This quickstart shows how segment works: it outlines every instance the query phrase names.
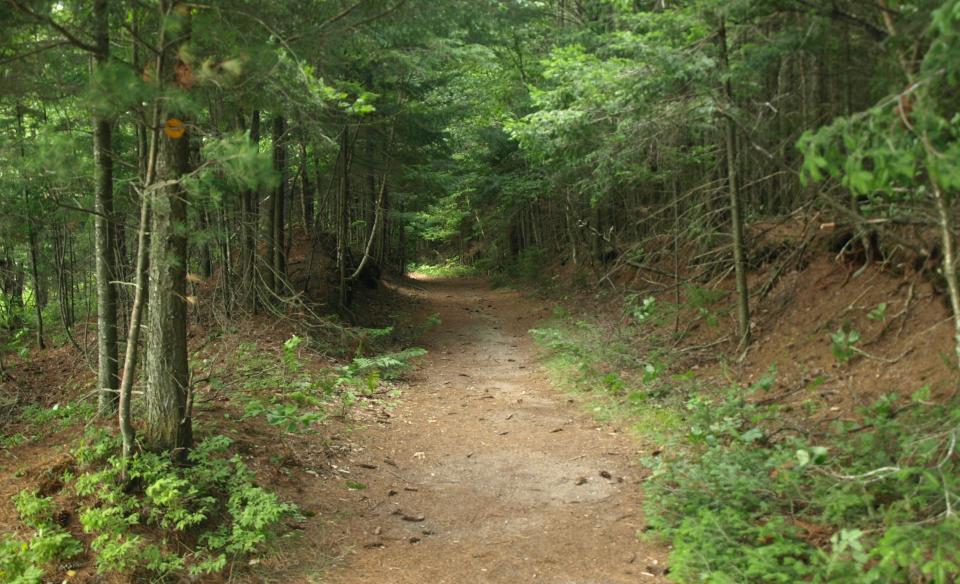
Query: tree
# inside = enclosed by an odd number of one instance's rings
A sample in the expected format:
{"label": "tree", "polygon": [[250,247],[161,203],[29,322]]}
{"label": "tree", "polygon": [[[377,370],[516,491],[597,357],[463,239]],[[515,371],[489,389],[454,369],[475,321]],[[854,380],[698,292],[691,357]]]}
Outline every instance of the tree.
{"label": "tree", "polygon": [[[145,397],[146,409],[146,438],[151,448],[173,452],[181,459],[192,444],[192,424],[189,399],[190,387],[187,353],[187,297],[186,285],[187,263],[187,219],[186,190],[181,180],[189,171],[191,130],[185,126],[182,115],[174,109],[165,108],[165,131],[160,137],[156,165],[156,181],[148,187],[151,193],[149,293],[145,370],[148,380]],[[162,30],[159,46],[163,48],[157,76],[163,88],[175,94],[189,89],[192,64],[184,60],[186,53],[179,50],[185,47],[190,34],[190,10],[166,0],[159,3]]]}
{"label": "tree", "polygon": [[[93,144],[95,176],[95,245],[97,288],[97,327],[99,410],[101,415],[111,415],[117,408],[119,387],[117,327],[117,281],[119,274],[116,264],[115,242],[116,238],[113,197],[113,171],[112,120],[102,112],[93,111]],[[93,73],[95,77],[103,72],[110,58],[109,13],[109,0],[94,0],[93,7],[95,53]]]}

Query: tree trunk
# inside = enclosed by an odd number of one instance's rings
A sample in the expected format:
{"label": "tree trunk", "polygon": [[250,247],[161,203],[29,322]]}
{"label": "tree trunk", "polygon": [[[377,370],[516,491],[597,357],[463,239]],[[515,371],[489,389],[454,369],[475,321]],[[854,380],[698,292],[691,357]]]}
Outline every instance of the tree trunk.
{"label": "tree trunk", "polygon": [[[746,255],[743,237],[743,225],[740,195],[737,182],[736,163],[736,128],[732,113],[728,111],[726,118],[726,152],[733,249],[737,295],[738,337],[740,349],[744,349],[749,345],[750,337],[749,293],[746,277]],[[721,62],[725,74],[729,70],[725,21],[721,17],[719,31]],[[731,79],[727,76],[724,85],[724,91],[728,108],[733,105],[733,92]]]}
{"label": "tree trunk", "polygon": [[43,310],[43,295],[41,291],[41,282],[39,277],[38,260],[38,244],[34,224],[32,220],[28,220],[27,224],[32,276],[34,288],[34,302],[37,321],[36,341],[39,349],[45,349],[44,335]]}
{"label": "tree trunk", "polygon": [[937,212],[943,250],[942,267],[943,274],[948,286],[948,294],[951,305],[955,329],[955,357],[960,366],[960,285],[958,279],[956,265],[956,248],[954,240],[952,215],[949,202],[940,187],[935,182],[932,186]]}
{"label": "tree trunk", "polygon": [[203,240],[200,251],[200,274],[204,279],[211,278],[213,271],[213,262],[212,251],[210,242],[212,234],[209,210],[204,208],[199,211],[200,230]]}
{"label": "tree trunk", "polygon": [[349,126],[344,126],[341,137],[340,158],[339,163],[340,179],[338,192],[337,219],[337,256],[339,292],[338,299],[340,308],[347,306],[347,263],[349,244],[348,240],[349,214],[348,206],[350,185],[349,176],[349,150],[350,146],[349,131]]}
{"label": "tree trunk", "polygon": [[[145,367],[148,378],[146,394],[146,440],[153,450],[172,451],[175,458],[183,459],[192,444],[192,425],[188,408],[189,386],[186,333],[187,324],[186,279],[187,241],[183,228],[187,221],[186,192],[179,180],[188,171],[190,136],[189,132],[178,138],[159,136],[156,172],[157,182],[152,186],[149,285],[150,303],[148,310],[148,335]],[[177,60],[179,43],[170,43],[164,50],[163,82],[174,84],[174,66],[181,68],[189,66]],[[171,9],[169,0],[161,0],[161,10],[166,18],[190,18]],[[178,117],[169,112],[167,118]]]}
{"label": "tree trunk", "polygon": [[[93,135],[95,199],[95,254],[97,286],[98,402],[100,416],[112,415],[117,409],[118,395],[117,286],[114,282],[118,279],[116,264],[113,187],[112,126],[110,120],[98,112],[93,113]],[[106,65],[109,58],[108,0],[95,0],[93,4],[94,24],[94,38],[97,50],[95,57],[94,74]]]}
{"label": "tree trunk", "polygon": [[119,425],[123,441],[122,454],[124,461],[132,455],[136,436],[131,417],[131,399],[133,382],[136,369],[137,357],[143,311],[146,300],[147,272],[149,239],[147,231],[150,218],[150,199],[145,193],[141,203],[140,224],[138,239],[134,296],[130,317],[122,379],[119,389]]}
{"label": "tree trunk", "polygon": [[286,124],[283,115],[275,115],[273,122],[273,158],[274,168],[279,176],[279,183],[272,199],[272,245],[269,251],[271,255],[271,270],[273,274],[273,292],[279,294],[282,290],[285,277],[286,250],[285,245],[285,227],[286,215],[285,211],[286,189]]}
{"label": "tree trunk", "polygon": [[302,204],[303,225],[305,232],[310,233],[313,231],[314,219],[314,187],[310,184],[308,156],[307,149],[305,141],[301,140],[300,145],[301,200]]}
{"label": "tree trunk", "polygon": [[221,268],[219,283],[223,291],[223,306],[227,320],[231,318],[233,305],[235,300],[233,287],[232,258],[232,249],[229,228],[230,224],[226,201],[221,201],[218,207],[218,224],[217,228]]}
{"label": "tree trunk", "polygon": [[[248,308],[255,312],[257,308],[257,292],[259,279],[256,264],[256,238],[258,221],[255,201],[256,193],[251,190],[244,190],[242,194],[241,225],[241,280],[244,284],[244,301]],[[252,114],[249,135],[251,144],[257,147],[260,139],[260,110],[254,110]]]}

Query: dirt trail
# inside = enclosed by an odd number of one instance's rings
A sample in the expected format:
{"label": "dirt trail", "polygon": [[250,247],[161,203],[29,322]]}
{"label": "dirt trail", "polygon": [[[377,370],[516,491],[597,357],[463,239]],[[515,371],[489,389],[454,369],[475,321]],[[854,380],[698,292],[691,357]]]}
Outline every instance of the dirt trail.
{"label": "dirt trail", "polygon": [[327,572],[324,581],[339,583],[499,583],[540,582],[574,584],[663,582],[664,549],[638,542],[635,535],[643,525],[638,444],[609,425],[598,423],[554,387],[536,365],[527,331],[546,310],[511,290],[493,290],[482,280],[420,280],[400,291],[419,303],[424,314],[438,313],[442,321],[422,342],[429,351],[388,424],[369,426],[353,437],[361,446],[350,467],[351,478],[368,486],[337,505],[354,507],[343,520],[327,526],[346,552]]}

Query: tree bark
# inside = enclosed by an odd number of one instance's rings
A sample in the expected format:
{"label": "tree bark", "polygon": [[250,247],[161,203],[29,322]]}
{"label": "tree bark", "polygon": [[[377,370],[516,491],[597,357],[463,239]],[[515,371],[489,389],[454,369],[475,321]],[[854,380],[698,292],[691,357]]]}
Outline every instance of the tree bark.
{"label": "tree bark", "polygon": [[308,233],[313,232],[315,207],[314,198],[314,187],[310,184],[308,156],[306,142],[301,139],[300,146],[301,199],[302,205],[302,216],[304,230]]}
{"label": "tree bark", "polygon": [[347,273],[347,263],[349,244],[348,238],[349,216],[348,206],[350,185],[349,176],[349,150],[350,146],[349,127],[345,125],[341,135],[341,141],[339,167],[340,177],[338,193],[337,218],[337,257],[339,288],[338,301],[341,308],[346,307],[348,298],[347,289],[348,284]]}
{"label": "tree bark", "polygon": [[119,425],[122,437],[122,454],[124,461],[133,454],[136,434],[131,420],[131,395],[136,366],[143,310],[146,302],[147,271],[149,238],[147,233],[150,216],[149,196],[144,194],[141,206],[136,265],[135,289],[129,325],[122,380],[119,389]]}
{"label": "tree bark", "polygon": [[[258,222],[256,205],[255,201],[256,193],[252,190],[244,190],[242,194],[241,225],[241,277],[244,287],[243,293],[245,297],[244,301],[248,308],[256,313],[257,308],[257,292],[259,279],[256,264],[257,255],[256,250],[256,238]],[[251,144],[256,148],[260,139],[260,110],[254,110],[251,116],[249,135]]]}
{"label": "tree bark", "polygon": [[39,349],[45,349],[44,334],[43,309],[43,295],[41,289],[41,282],[39,277],[38,258],[38,243],[34,224],[31,218],[27,223],[32,276],[34,288],[34,302],[37,321],[36,341]]}
{"label": "tree bark", "polygon": [[[178,138],[159,136],[155,184],[151,185],[151,210],[148,327],[149,332],[145,364],[148,380],[146,395],[146,438],[150,448],[161,451],[171,451],[174,457],[183,460],[192,444],[192,425],[188,410],[189,379],[186,334],[187,323],[186,280],[187,242],[184,228],[187,223],[186,193],[179,179],[188,171],[190,136],[189,131]],[[179,46],[185,36],[178,42],[169,42],[163,52],[164,72],[163,82],[174,84],[174,64],[181,69],[190,65],[178,61]],[[169,0],[161,0],[160,7],[166,18],[189,18],[188,14],[180,14],[171,8]],[[168,117],[178,117],[169,112]]]}
{"label": "tree bark", "polygon": [[279,183],[273,195],[271,211],[272,215],[272,245],[270,250],[273,291],[278,294],[281,292],[285,278],[286,265],[285,231],[286,173],[286,123],[283,115],[275,115],[273,122],[273,158],[274,168],[279,176]]}
{"label": "tree bark", "polygon": [[[93,118],[94,181],[95,185],[95,254],[97,285],[98,403],[100,416],[112,415],[117,410],[119,381],[118,376],[117,289],[118,272],[116,264],[113,188],[112,121],[100,112],[94,111]],[[94,22],[94,40],[97,52],[94,56],[94,74],[106,66],[109,56],[109,45],[108,0],[94,0],[93,6]]]}
{"label": "tree bark", "polygon": [[[746,277],[746,253],[743,238],[743,223],[740,196],[737,180],[736,157],[736,127],[731,112],[727,112],[725,133],[729,196],[737,298],[738,333],[740,349],[745,349],[750,342],[749,292]],[[719,38],[722,68],[725,76],[724,91],[729,107],[733,104],[733,92],[729,69],[725,20],[721,18],[719,28]]]}

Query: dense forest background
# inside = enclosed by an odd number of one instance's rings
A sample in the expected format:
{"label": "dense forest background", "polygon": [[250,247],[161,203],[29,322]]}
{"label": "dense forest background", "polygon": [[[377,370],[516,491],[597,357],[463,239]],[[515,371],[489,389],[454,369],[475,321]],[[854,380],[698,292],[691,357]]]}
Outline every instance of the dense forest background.
{"label": "dense forest background", "polygon": [[[769,318],[756,315],[790,273],[803,270],[817,252],[831,254],[846,286],[876,271],[911,284],[901,315],[906,320],[918,285],[947,310],[956,343],[940,348],[944,379],[953,379],[960,354],[960,289],[956,272],[957,194],[960,183],[960,2],[886,0],[430,0],[378,0],[190,3],[167,0],[4,0],[0,5],[0,380],[14,382],[35,355],[63,346],[98,374],[92,390],[100,420],[116,420],[123,444],[109,471],[119,485],[189,468],[187,480],[230,494],[228,506],[260,501],[265,519],[202,541],[189,558],[158,546],[143,557],[104,564],[103,570],[214,573],[267,538],[261,531],[288,510],[242,471],[226,483],[222,444],[194,441],[191,413],[198,368],[192,330],[224,330],[249,318],[297,319],[317,336],[355,345],[375,342],[345,327],[368,322],[363,293],[382,281],[431,264],[440,273],[482,273],[504,282],[553,282],[591,293],[611,290],[636,324],[653,319],[655,306],[676,305],[657,325],[680,334],[682,308],[693,306],[694,320],[713,321],[712,304],[729,298],[723,338],[706,340],[741,366]],[[682,545],[676,558],[678,581],[953,581],[957,572],[955,414],[948,409],[909,423],[890,405],[862,427],[910,435],[886,461],[872,460],[848,473],[870,502],[830,500],[820,520],[838,527],[825,536],[798,523],[756,523],[770,509],[755,500],[747,517],[696,515],[692,487],[661,490],[663,536],[713,541],[717,520],[771,554],[777,567],[719,545],[706,560]],[[27,548],[5,541],[0,574],[38,582],[44,566],[78,545],[43,518],[44,498],[33,494],[17,505],[54,542]],[[818,444],[777,444],[796,464],[764,462],[751,470],[717,463],[733,472],[798,474],[774,491],[828,488],[798,475],[825,453]],[[868,352],[850,322],[830,322],[831,348],[839,364],[860,359],[891,369],[897,362]],[[706,423],[713,441],[758,440],[747,432],[759,415],[740,399],[722,421]],[[185,529],[203,524],[205,509],[162,499],[156,486],[157,526]],[[373,364],[355,362],[334,385],[406,363],[415,350]],[[687,469],[669,480],[751,492],[769,488],[725,483]],[[125,511],[90,518],[89,532],[119,533]],[[121,558],[131,538],[92,543],[102,557]],[[946,408],[948,391],[941,387],[932,403],[923,391],[914,403]],[[13,421],[34,397],[4,402]],[[885,322],[890,301],[873,306],[871,321]],[[117,447],[105,437],[87,450]]]}

